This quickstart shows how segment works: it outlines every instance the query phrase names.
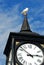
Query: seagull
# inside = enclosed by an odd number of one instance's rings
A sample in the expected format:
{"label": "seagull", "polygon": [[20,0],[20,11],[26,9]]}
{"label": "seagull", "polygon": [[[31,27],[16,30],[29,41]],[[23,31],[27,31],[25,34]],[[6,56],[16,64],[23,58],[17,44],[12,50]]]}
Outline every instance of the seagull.
{"label": "seagull", "polygon": [[25,8],[21,13],[21,14],[26,15],[29,9],[30,8]]}

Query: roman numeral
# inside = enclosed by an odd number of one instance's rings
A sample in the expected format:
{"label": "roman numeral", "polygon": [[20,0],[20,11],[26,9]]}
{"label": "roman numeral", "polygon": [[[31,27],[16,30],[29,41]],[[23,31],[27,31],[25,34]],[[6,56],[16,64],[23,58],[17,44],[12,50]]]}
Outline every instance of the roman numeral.
{"label": "roman numeral", "polygon": [[31,43],[30,45],[28,45],[29,48],[33,48],[32,47]]}
{"label": "roman numeral", "polygon": [[32,63],[29,63],[29,65],[32,65]]}
{"label": "roman numeral", "polygon": [[23,65],[27,65],[27,63],[24,59],[23,64]]}
{"label": "roman numeral", "polygon": [[22,51],[24,50],[20,47],[19,50]]}
{"label": "roman numeral", "polygon": [[36,63],[33,64],[38,65]]}
{"label": "roman numeral", "polygon": [[37,53],[40,53],[42,51],[37,51]]}
{"label": "roman numeral", "polygon": [[26,49],[27,49],[26,45],[21,46]]}
{"label": "roman numeral", "polygon": [[37,47],[34,47],[34,51],[36,48]]}
{"label": "roman numeral", "polygon": [[40,59],[37,60],[40,64],[41,60]]}
{"label": "roman numeral", "polygon": [[23,58],[21,58],[21,63],[23,60]]}
{"label": "roman numeral", "polygon": [[18,53],[18,56],[22,56],[21,53]]}
{"label": "roman numeral", "polygon": [[17,58],[20,60],[23,58],[21,57]]}

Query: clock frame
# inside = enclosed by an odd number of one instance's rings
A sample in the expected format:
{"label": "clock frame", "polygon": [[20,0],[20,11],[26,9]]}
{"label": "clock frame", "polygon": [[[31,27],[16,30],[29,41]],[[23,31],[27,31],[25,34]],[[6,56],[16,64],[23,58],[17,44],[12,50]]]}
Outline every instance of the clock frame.
{"label": "clock frame", "polygon": [[[29,44],[33,44],[40,48],[42,51],[44,56],[44,51],[41,45],[42,44],[36,43],[27,42],[23,41],[24,42],[20,42],[17,44],[16,51],[15,55],[16,54],[15,56],[15,60],[18,62],[15,62],[19,65],[22,65],[19,61],[17,57],[17,53],[16,55],[17,51],[17,50],[21,45],[29,43]],[[44,65],[44,61],[43,63],[40,65]]]}

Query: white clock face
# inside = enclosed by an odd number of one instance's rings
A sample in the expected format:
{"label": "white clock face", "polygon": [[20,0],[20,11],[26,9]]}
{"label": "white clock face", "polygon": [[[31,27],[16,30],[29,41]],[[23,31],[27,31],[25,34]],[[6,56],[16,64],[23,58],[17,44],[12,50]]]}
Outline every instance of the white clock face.
{"label": "white clock face", "polygon": [[36,45],[27,43],[28,44],[24,44],[20,46],[17,50],[17,58],[20,63],[24,65],[41,65],[43,62],[43,53],[41,49],[37,46]]}

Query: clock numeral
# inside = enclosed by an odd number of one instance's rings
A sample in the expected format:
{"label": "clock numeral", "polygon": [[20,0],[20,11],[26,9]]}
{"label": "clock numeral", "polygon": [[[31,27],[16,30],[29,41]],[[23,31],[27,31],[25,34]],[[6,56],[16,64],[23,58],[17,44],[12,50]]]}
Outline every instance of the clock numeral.
{"label": "clock numeral", "polygon": [[29,65],[32,65],[32,63],[29,63]]}
{"label": "clock numeral", "polygon": [[33,48],[32,47],[31,43],[30,45],[28,45],[29,48]]}
{"label": "clock numeral", "polygon": [[40,59],[37,60],[40,64],[41,60]]}
{"label": "clock numeral", "polygon": [[42,51],[37,51],[37,53],[40,53]]}
{"label": "clock numeral", "polygon": [[25,62],[25,65],[27,65],[27,62]]}
{"label": "clock numeral", "polygon": [[23,65],[27,65],[27,63],[24,59],[23,64]]}
{"label": "clock numeral", "polygon": [[23,65],[24,65],[25,61],[23,61]]}
{"label": "clock numeral", "polygon": [[23,45],[23,48],[27,49],[26,45]]}
{"label": "clock numeral", "polygon": [[34,47],[34,51],[36,48],[37,47]]}
{"label": "clock numeral", "polygon": [[18,55],[18,56],[22,56],[20,52]]}
{"label": "clock numeral", "polygon": [[38,65],[36,63],[33,64]]}
{"label": "clock numeral", "polygon": [[18,49],[21,51],[23,51],[23,49],[21,48]]}
{"label": "clock numeral", "polygon": [[23,58],[21,58],[21,63],[23,60]]}
{"label": "clock numeral", "polygon": [[19,60],[23,59],[21,58],[23,57],[19,57]]}

